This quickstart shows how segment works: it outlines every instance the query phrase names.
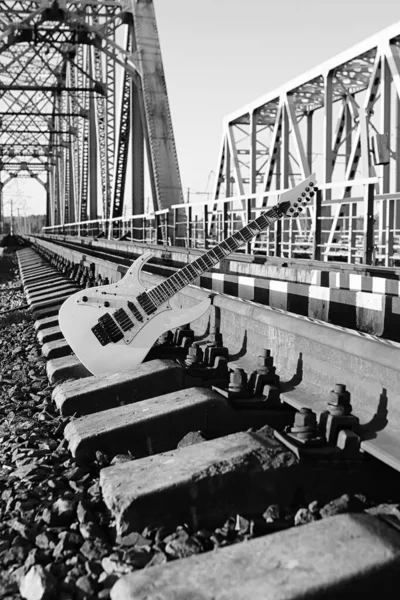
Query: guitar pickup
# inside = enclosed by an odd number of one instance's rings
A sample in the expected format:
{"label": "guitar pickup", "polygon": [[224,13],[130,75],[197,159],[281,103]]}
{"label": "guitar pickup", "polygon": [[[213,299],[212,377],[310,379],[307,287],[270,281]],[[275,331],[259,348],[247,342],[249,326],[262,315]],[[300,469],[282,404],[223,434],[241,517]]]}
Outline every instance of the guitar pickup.
{"label": "guitar pickup", "polygon": [[104,327],[99,323],[98,324],[91,328],[91,330],[102,346],[106,346],[108,344],[112,341]]}
{"label": "guitar pickup", "polygon": [[123,333],[116,323],[110,315],[107,313],[100,317],[98,321],[102,326],[105,330],[109,337],[111,342],[115,343],[119,341],[124,338]]}
{"label": "guitar pickup", "polygon": [[132,321],[127,314],[124,309],[121,308],[114,313],[113,312],[113,317],[124,332],[129,330],[132,329],[134,325]]}
{"label": "guitar pickup", "polygon": [[135,317],[138,321],[143,322],[143,318],[142,315],[136,306],[130,301],[129,300],[127,304],[128,306],[128,307],[131,311]]}
{"label": "guitar pickup", "polygon": [[157,306],[154,303],[148,296],[147,294],[143,293],[137,297],[137,301],[141,307],[148,316],[155,312],[157,310]]}

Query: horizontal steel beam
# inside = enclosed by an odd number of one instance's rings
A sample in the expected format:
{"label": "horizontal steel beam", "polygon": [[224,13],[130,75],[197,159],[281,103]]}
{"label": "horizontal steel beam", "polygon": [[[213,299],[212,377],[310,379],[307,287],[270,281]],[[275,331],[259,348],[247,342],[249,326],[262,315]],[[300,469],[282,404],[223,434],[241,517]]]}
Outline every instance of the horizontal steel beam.
{"label": "horizontal steel beam", "polygon": [[105,91],[99,88],[93,87],[81,87],[39,86],[33,86],[15,85],[9,86],[5,84],[0,84],[0,90],[3,90],[7,92],[12,91],[30,91],[35,92],[39,91],[44,93],[49,92],[53,93],[70,92],[89,92],[98,93],[102,95],[106,95]]}
{"label": "horizontal steel beam", "polygon": [[68,117],[66,116],[82,117],[86,118],[86,115],[83,115],[79,112],[46,112],[18,111],[12,112],[14,111],[0,112],[0,116],[8,116],[12,117],[25,116],[36,117],[34,116],[43,117],[47,117],[51,118],[52,117],[63,116]]}

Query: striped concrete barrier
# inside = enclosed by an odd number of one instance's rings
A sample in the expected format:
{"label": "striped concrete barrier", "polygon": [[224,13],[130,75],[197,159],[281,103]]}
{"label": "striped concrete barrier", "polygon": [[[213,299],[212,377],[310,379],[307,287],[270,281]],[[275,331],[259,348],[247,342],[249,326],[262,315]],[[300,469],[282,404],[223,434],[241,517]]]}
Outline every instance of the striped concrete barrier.
{"label": "striped concrete barrier", "polygon": [[386,294],[335,288],[274,280],[266,280],[250,277],[226,275],[218,273],[206,273],[195,282],[201,287],[222,293],[312,318],[319,319],[334,324],[372,334],[400,340],[400,329],[393,326],[400,321],[400,297],[391,297]]}
{"label": "striped concrete barrier", "polygon": [[[212,272],[206,273],[196,280],[195,284],[201,287],[245,300],[249,300],[286,311],[378,336],[400,341],[400,297],[371,291],[356,290],[364,285],[364,279],[380,280],[380,277],[371,277],[345,273],[327,273],[329,277],[317,277],[316,274],[323,275],[323,271],[312,270],[312,280],[323,284],[332,283],[332,288],[324,285],[297,282]],[[92,257],[68,248],[58,247],[57,253],[78,263],[82,261],[87,265],[94,264],[96,274],[100,272],[109,278],[110,282],[117,281],[126,271],[126,267],[114,264],[102,259]],[[150,264],[145,267],[149,272],[166,277],[176,271],[170,266]],[[51,242],[40,240],[38,244],[48,249],[55,248]],[[377,289],[379,284],[375,283],[373,287]],[[391,280],[382,279],[385,283]],[[347,287],[343,290],[339,285]],[[351,285],[353,289],[347,289]]]}
{"label": "striped concrete barrier", "polygon": [[[214,271],[223,275],[251,277],[314,285],[322,287],[369,292],[391,295],[400,296],[400,269],[373,267],[366,265],[350,265],[346,263],[329,263],[298,259],[289,259],[273,257],[263,258],[264,262],[259,262],[260,257],[241,254],[231,254],[230,259],[223,259]],[[83,253],[86,248],[100,249],[115,250],[133,259],[150,250],[154,255],[154,262],[149,267],[156,269],[164,269],[167,264],[172,271],[194,260],[203,254],[204,250],[191,248],[167,247],[135,242],[99,239],[95,240],[57,235],[59,236],[46,236],[47,240],[81,242]],[[379,276],[371,275],[371,273],[379,273]],[[36,240],[31,236],[30,241]]]}

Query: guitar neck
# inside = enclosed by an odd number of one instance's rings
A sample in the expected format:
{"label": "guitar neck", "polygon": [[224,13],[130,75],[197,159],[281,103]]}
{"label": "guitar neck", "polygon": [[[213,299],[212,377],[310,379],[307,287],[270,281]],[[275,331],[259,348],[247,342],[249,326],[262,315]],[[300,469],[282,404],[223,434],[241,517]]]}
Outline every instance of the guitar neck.
{"label": "guitar neck", "polygon": [[276,220],[285,214],[285,210],[283,205],[290,204],[284,202],[264,213],[244,227],[204,254],[172,275],[159,285],[147,292],[147,296],[154,305],[158,306],[173,296],[204,273],[208,271],[226,257],[249,241],[262,231],[266,229]]}

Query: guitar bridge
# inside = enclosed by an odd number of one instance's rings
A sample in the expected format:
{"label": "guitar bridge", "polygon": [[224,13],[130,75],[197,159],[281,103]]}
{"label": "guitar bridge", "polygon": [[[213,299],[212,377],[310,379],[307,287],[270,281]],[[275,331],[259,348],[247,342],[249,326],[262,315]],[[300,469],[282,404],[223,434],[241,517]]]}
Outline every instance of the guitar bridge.
{"label": "guitar bridge", "polygon": [[102,325],[102,324],[98,323],[98,324],[91,328],[91,330],[102,346],[106,346],[108,344],[112,341],[108,334],[106,330]]}

